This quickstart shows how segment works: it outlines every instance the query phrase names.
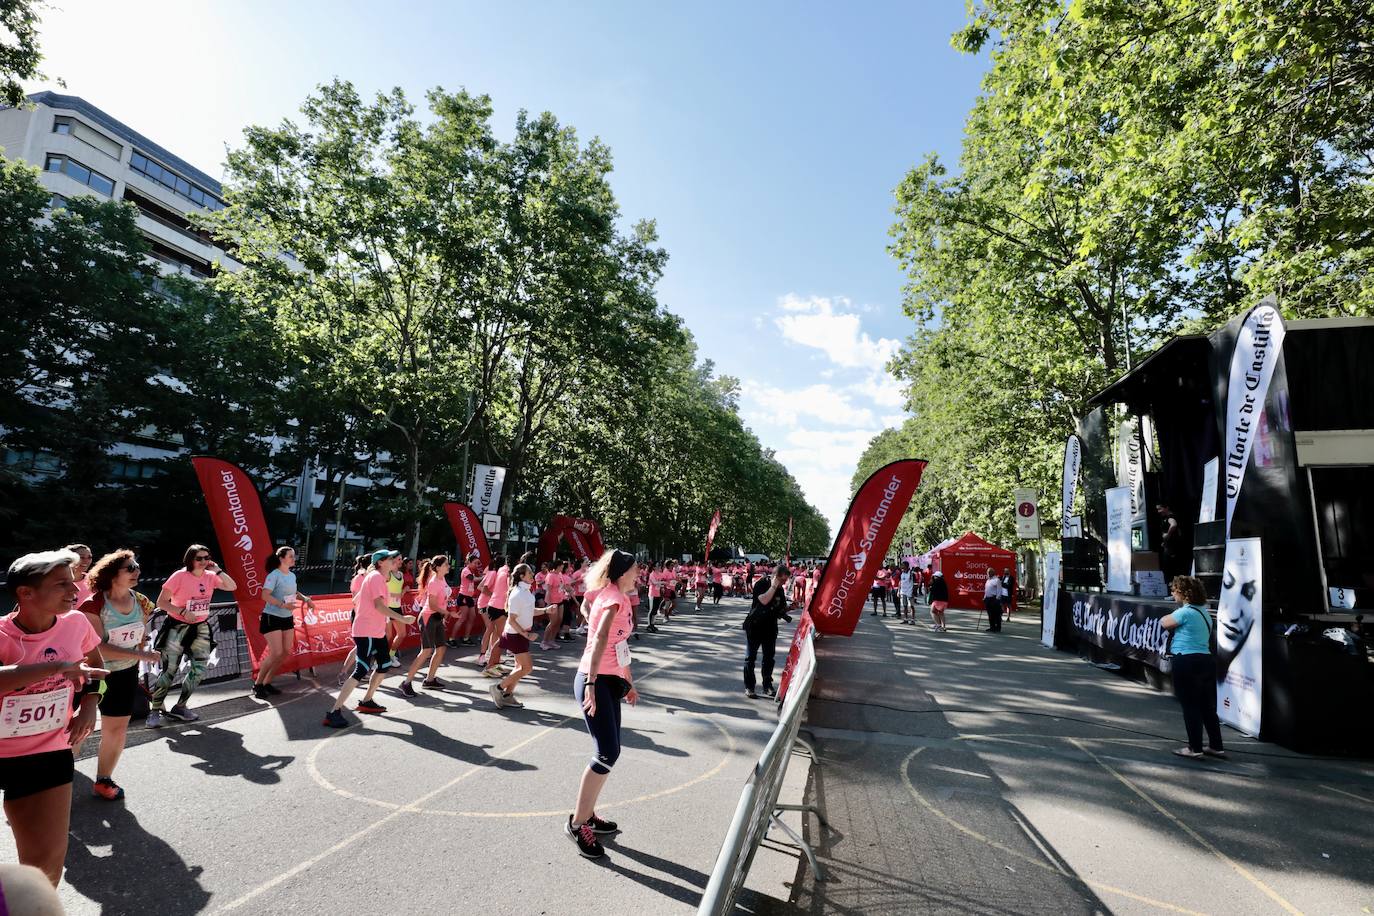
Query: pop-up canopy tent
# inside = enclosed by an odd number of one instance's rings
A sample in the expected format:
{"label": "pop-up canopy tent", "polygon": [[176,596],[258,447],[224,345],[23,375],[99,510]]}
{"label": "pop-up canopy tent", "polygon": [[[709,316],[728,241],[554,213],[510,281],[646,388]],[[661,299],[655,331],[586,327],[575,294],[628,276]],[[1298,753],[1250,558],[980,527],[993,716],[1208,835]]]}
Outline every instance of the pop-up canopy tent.
{"label": "pop-up canopy tent", "polygon": [[980,609],[984,607],[984,587],[987,577],[987,570],[991,568],[999,574],[1005,569],[1015,570],[1017,557],[1012,551],[1003,549],[969,532],[958,538],[943,543],[930,552],[933,570],[942,573],[949,587],[950,608]]}

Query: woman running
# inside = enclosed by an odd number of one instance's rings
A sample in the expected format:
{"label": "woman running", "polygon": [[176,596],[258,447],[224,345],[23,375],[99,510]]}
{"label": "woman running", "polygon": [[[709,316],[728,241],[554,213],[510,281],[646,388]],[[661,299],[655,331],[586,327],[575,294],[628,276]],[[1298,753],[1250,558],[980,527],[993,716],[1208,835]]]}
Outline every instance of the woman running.
{"label": "woman running", "polygon": [[72,573],[78,557],[69,551],[60,550],[24,555],[8,567],[6,586],[18,604],[14,612],[0,619],[0,786],[4,791],[4,812],[13,833],[19,863],[39,868],[55,887],[60,881],[67,851],[74,766],[73,748],[79,747],[95,726],[100,679],[108,673],[102,666],[99,637],[84,614],[71,610],[77,591]]}
{"label": "woman running", "polygon": [[261,660],[258,673],[254,680],[252,691],[254,698],[263,699],[282,693],[271,682],[293,650],[295,643],[295,627],[294,610],[298,600],[302,601],[312,610],[316,609],[314,601],[308,596],[298,594],[296,576],[292,571],[297,559],[294,549],[287,545],[277,549],[266,561],[267,574],[262,587],[264,606],[259,622],[260,631],[266,641],[267,649],[265,657]]}
{"label": "woman running", "polygon": [[369,684],[366,693],[354,708],[357,713],[382,714],[387,709],[375,701],[374,695],[385,673],[383,665],[390,657],[387,635],[387,621],[392,618],[406,628],[416,620],[413,616],[398,614],[390,608],[387,580],[397,565],[398,552],[382,549],[372,554],[373,568],[364,579],[355,602],[355,613],[351,628],[356,650],[354,670],[344,683],[332,708],[325,716],[322,724],[328,727],[343,728],[349,724],[341,712],[350,694],[365,680]]}
{"label": "woman running", "polygon": [[411,664],[398,690],[406,697],[417,696],[411,682],[425,662],[429,661],[427,676],[421,686],[427,689],[443,689],[447,685],[436,676],[447,648],[445,622],[450,615],[448,606],[451,590],[445,578],[450,566],[449,558],[445,555],[438,555],[422,561],[418,583],[423,599],[423,610],[421,614],[421,649]]}
{"label": "woman running", "polygon": [[500,667],[503,651],[499,641],[504,628],[504,618],[507,614],[505,605],[508,597],[511,568],[511,560],[509,556],[499,557],[499,566],[495,569],[490,590],[487,611],[491,641],[489,645],[484,647],[484,653],[478,657],[478,663],[483,666],[483,675],[492,678],[504,676],[508,671]]}
{"label": "woman running", "polygon": [[196,721],[200,716],[187,708],[187,702],[203,677],[214,645],[208,620],[210,604],[216,589],[235,591],[237,586],[233,579],[221,570],[206,545],[194,544],[186,550],[182,569],[176,571],[165,581],[156,604],[167,616],[153,646],[160,651],[161,672],[152,690],[150,709],[145,725],[150,728],[162,727],[165,701],[184,655],[189,653],[190,660],[177,703],[164,713],[167,717],[186,722]]}
{"label": "woman running", "polygon": [[100,648],[104,666],[110,672],[105,679],[105,690],[99,701],[100,719],[100,739],[96,779],[92,786],[93,796],[110,801],[122,799],[125,791],[113,781],[112,776],[125,746],[128,725],[139,688],[138,665],[139,661],[158,662],[159,653],[142,649],[149,621],[157,608],[149,598],[134,590],[138,583],[141,569],[132,550],[122,549],[104,556],[94,565],[89,574],[93,592],[79,607],[102,641]]}
{"label": "woman running", "polygon": [[446,644],[451,648],[474,645],[477,639],[471,635],[463,636],[464,631],[472,632],[472,625],[477,614],[478,584],[483,574],[480,555],[475,549],[467,556],[465,564],[459,572],[458,594],[455,599],[457,611],[451,619],[449,631],[452,636]]}
{"label": "woman running", "polygon": [[523,704],[514,697],[514,691],[519,682],[533,670],[530,649],[534,620],[537,615],[556,613],[552,607],[538,607],[532,589],[534,574],[529,564],[520,564],[512,571],[511,578],[515,584],[508,594],[507,613],[501,638],[501,646],[516,657],[516,668],[496,684],[491,685],[490,692],[493,701],[498,708],[508,707],[523,708]]}
{"label": "woman running", "polygon": [[89,580],[89,572],[92,565],[93,553],[90,547],[84,544],[69,544],[64,549],[73,553],[78,557],[78,561],[73,567],[73,577],[78,590],[77,596],[73,608],[79,607],[93,594],[93,589]]}
{"label": "woman running", "polygon": [[621,699],[635,705],[638,699],[631,675],[631,655],[627,640],[632,626],[629,592],[636,589],[639,568],[632,554],[619,550],[609,550],[598,560],[587,576],[589,587],[599,589],[589,617],[590,637],[575,676],[573,691],[595,745],[595,755],[582,774],[574,812],[569,817],[564,830],[585,858],[601,858],[605,852],[597,836],[615,833],[618,825],[595,816],[595,806],[605,782],[621,753]]}

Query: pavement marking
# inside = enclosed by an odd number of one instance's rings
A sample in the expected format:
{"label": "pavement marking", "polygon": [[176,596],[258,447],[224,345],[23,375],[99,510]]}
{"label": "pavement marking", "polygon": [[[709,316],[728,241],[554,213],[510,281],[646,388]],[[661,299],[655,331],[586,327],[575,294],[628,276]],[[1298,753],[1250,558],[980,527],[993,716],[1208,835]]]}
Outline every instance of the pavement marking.
{"label": "pavement marking", "polygon": [[1353,793],[1325,784],[1320,784],[1320,787],[1344,796],[1363,802],[1367,804],[1374,805],[1374,799],[1370,799],[1360,795]]}
{"label": "pavement marking", "polygon": [[[564,809],[540,811],[517,811],[507,812],[473,811],[416,807],[415,803],[405,805],[368,797],[334,785],[318,770],[317,757],[328,742],[321,740],[306,758],[307,769],[312,778],[321,788],[347,799],[391,810],[403,808],[416,813],[443,816],[477,818],[518,818],[551,817],[566,813]],[[679,709],[679,714],[701,719],[713,725],[726,740],[727,748],[718,762],[708,770],[689,780],[675,786],[629,799],[597,803],[599,808],[611,809],[654,800],[683,791],[715,776],[728,764],[736,748],[735,740],[728,730],[712,717]],[[548,728],[556,729],[574,719],[569,717]],[[667,708],[667,704],[653,704]],[[492,769],[484,766],[479,769]]]}
{"label": "pavement marking", "polygon": [[1202,913],[1133,893],[1124,889],[1078,876],[1054,861],[1046,862],[1011,848],[966,826],[946,814],[926,799],[915,787],[908,772],[911,761],[926,748],[917,746],[899,765],[900,774],[907,789],[917,802],[938,818],[960,832],[1004,854],[1094,890],[1119,896],[1171,912],[1185,914],[1189,916],[1207,916]]}
{"label": "pavement marking", "polygon": [[[419,811],[420,806],[454,787],[469,777],[487,768],[481,765],[474,765],[445,784],[394,810],[355,832],[332,846],[288,869],[214,911],[212,916],[236,910],[334,854],[345,849],[401,816]],[[511,747],[492,756],[506,758],[578,717],[569,716],[532,734]],[[653,675],[671,666],[694,651],[686,648],[635,680],[635,687]],[[341,732],[337,730],[322,739],[321,743],[331,740]]]}
{"label": "pavement marking", "polygon": [[1191,838],[1221,861],[1229,866],[1286,911],[1295,916],[1302,916],[1302,912],[1272,889],[1264,882],[1243,866],[1233,860],[1176,816],[1158,803],[1134,783],[1101,759],[1076,739],[1070,737],[1069,741],[1093,759],[1100,766],[1153,808],[1172,822]]}
{"label": "pavement marking", "polygon": [[989,775],[961,769],[939,765],[932,765],[930,768],[961,775],[991,780],[993,777]]}

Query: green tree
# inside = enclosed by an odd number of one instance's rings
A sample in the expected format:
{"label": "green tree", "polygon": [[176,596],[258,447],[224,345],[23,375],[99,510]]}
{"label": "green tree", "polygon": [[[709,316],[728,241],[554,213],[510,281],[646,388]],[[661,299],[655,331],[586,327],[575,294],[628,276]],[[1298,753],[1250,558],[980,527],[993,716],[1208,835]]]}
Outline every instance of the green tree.
{"label": "green tree", "polygon": [[38,44],[38,10],[43,4],[34,0],[0,0],[0,104],[13,108],[20,107],[24,102],[23,81],[38,78],[42,57]]}

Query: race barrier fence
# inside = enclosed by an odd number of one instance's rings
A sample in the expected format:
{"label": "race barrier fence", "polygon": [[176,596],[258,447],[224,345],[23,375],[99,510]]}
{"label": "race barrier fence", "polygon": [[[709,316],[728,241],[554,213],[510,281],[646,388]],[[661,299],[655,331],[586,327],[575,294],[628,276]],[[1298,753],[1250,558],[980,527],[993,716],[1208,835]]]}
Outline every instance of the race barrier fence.
{"label": "race barrier fence", "polygon": [[797,737],[815,676],[814,636],[808,631],[802,641],[790,688],[784,696],[778,723],[746,783],[734,816],[699,906],[698,916],[723,916],[733,911],[736,898],[746,879],[755,854],[771,827],[777,827],[799,846],[807,858],[815,881],[823,881],[824,877],[811,847],[778,816],[783,811],[814,812],[822,826],[826,825],[823,813],[816,805],[779,805],[778,800],[794,745],[807,742]]}

